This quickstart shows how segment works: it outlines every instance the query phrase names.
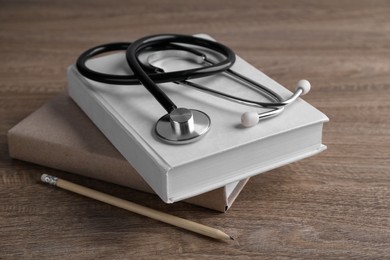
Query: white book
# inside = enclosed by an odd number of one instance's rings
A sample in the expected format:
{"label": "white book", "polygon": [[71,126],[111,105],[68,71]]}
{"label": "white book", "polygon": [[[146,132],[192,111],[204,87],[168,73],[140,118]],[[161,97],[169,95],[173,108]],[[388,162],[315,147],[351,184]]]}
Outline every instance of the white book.
{"label": "white book", "polygon": [[[261,110],[224,99],[172,83],[158,84],[178,106],[201,110],[207,113],[212,121],[211,130],[199,141],[183,145],[174,145],[163,142],[153,133],[155,124],[166,112],[142,85],[113,85],[96,82],[85,78],[77,70],[74,64],[68,68],[68,93],[74,100],[160,197],[164,202],[171,203],[198,195],[321,152],[327,147],[322,144],[322,124],[329,120],[324,114],[300,98],[288,107],[279,116],[262,121],[256,126],[249,128],[240,127],[240,115],[246,111]],[[243,97],[267,101],[266,99],[249,88],[223,74],[195,80],[199,84]],[[291,96],[291,92],[237,56],[233,70],[266,86],[285,98]],[[122,52],[91,59],[87,65],[97,71],[116,74],[132,73]],[[164,68],[181,69],[189,65],[184,61],[179,61],[174,58],[164,60]]]}

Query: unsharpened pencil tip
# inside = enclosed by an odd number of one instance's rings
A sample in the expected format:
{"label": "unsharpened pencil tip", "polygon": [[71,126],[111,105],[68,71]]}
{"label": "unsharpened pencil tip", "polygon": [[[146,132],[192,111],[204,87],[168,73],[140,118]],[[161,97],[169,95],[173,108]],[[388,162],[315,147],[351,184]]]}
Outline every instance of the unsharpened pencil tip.
{"label": "unsharpened pencil tip", "polygon": [[41,180],[42,182],[46,182],[46,178],[49,176],[46,174],[42,174],[41,176]]}
{"label": "unsharpened pencil tip", "polygon": [[41,181],[47,183],[51,184],[52,185],[56,185],[57,183],[58,178],[57,177],[46,174],[42,174],[41,177]]}

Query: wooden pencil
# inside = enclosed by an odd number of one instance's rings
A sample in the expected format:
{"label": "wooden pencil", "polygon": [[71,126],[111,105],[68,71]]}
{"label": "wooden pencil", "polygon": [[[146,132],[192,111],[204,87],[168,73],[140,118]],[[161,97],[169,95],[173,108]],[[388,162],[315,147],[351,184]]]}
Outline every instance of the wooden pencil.
{"label": "wooden pencil", "polygon": [[80,185],[52,176],[46,174],[42,174],[41,181],[90,198],[136,213],[153,219],[179,227],[203,235],[216,239],[223,240],[234,239],[230,236],[220,230],[210,227],[185,219],[181,218],[162,212],[139,205],[135,203],[131,202],[106,194]]}

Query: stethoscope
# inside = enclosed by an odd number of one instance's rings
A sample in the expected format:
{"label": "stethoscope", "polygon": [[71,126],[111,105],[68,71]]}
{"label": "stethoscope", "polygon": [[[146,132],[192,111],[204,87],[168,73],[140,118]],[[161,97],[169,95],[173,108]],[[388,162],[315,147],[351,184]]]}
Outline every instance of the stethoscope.
{"label": "stethoscope", "polygon": [[[125,42],[121,43],[110,43],[91,48],[80,55],[76,64],[78,70],[84,77],[98,82],[117,85],[137,85],[142,84],[155,98],[168,113],[158,120],[155,126],[155,133],[164,141],[175,144],[189,143],[198,140],[208,132],[211,126],[210,116],[200,110],[178,107],[162,90],[156,83],[172,82],[182,85],[192,87],[204,92],[247,105],[270,109],[263,113],[252,112],[245,112],[241,118],[241,122],[244,127],[251,127],[257,124],[259,120],[269,118],[280,114],[286,105],[293,103],[299,97],[310,91],[310,83],[306,80],[299,81],[293,94],[285,100],[272,90],[230,69],[235,62],[235,53],[223,44],[202,38],[192,36],[172,34],[163,34],[143,37],[132,43]],[[218,73],[224,73],[253,88],[272,101],[270,102],[261,102],[238,97],[205,87],[189,80],[213,75]],[[115,51],[126,51],[126,60],[134,75],[117,75],[98,72],[87,67],[86,62],[91,58],[101,54]],[[163,68],[154,65],[156,61],[170,56],[174,56],[189,60],[203,66],[195,68],[170,72],[166,72]],[[213,52],[221,56],[221,60],[213,61],[201,49]],[[150,53],[146,60],[141,61],[139,56],[144,53]],[[197,46],[197,49],[189,46]]]}

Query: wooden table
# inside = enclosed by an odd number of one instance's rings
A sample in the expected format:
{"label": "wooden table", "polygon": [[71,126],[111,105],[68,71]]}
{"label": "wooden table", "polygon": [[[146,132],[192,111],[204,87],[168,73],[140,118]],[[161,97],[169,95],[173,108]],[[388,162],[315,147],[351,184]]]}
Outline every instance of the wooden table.
{"label": "wooden table", "polygon": [[[306,258],[390,258],[390,13],[390,1],[132,1],[9,1],[0,1],[0,259],[32,258],[37,259],[57,258],[74,259],[178,258],[223,259],[229,257],[246,258],[281,257]],[[325,126],[323,142],[329,147],[324,153],[252,178],[236,201],[231,210],[224,214],[183,203],[168,205],[161,202],[156,196],[97,181],[89,181],[88,185],[100,190],[156,209],[222,229],[237,239],[231,242],[220,242],[200,236],[61,190],[39,184],[39,177],[42,172],[66,176],[79,183],[86,183],[84,178],[9,158],[6,135],[8,130],[50,98],[63,90],[66,85],[65,70],[84,49],[95,45],[112,41],[130,41],[145,35],[163,32],[191,34],[205,32],[234,49],[238,54],[285,86],[292,88],[296,81],[303,77],[312,81],[312,92],[304,98],[330,117],[331,121]]]}

